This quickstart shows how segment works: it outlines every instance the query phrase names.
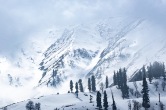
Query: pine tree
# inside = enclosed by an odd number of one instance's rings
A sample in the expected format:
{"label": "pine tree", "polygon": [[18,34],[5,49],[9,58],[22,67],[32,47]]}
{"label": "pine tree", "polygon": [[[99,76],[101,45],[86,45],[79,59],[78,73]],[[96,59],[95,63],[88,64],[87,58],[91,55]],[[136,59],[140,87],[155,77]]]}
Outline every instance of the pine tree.
{"label": "pine tree", "polygon": [[112,99],[113,103],[112,106],[112,110],[117,110],[116,104],[114,100],[114,97],[112,92],[111,90],[112,95]]}
{"label": "pine tree", "polygon": [[125,97],[126,98],[128,99],[129,97],[129,86],[128,88],[127,84],[124,85],[125,91],[124,89]]}
{"label": "pine tree", "polygon": [[166,81],[165,68],[164,62],[163,64],[162,72],[163,80]]}
{"label": "pine tree", "polygon": [[91,91],[91,81],[89,77],[88,79],[88,87],[90,93]]}
{"label": "pine tree", "polygon": [[70,89],[72,93],[73,90],[73,83],[71,79],[70,84]]}
{"label": "pine tree", "polygon": [[105,110],[108,110],[108,104],[106,91],[104,91],[104,96],[103,103],[103,107],[105,107]]}
{"label": "pine tree", "polygon": [[75,86],[76,92],[74,93],[78,93],[78,83],[76,82]]}
{"label": "pine tree", "polygon": [[108,76],[106,76],[106,88],[108,88]]}
{"label": "pine tree", "polygon": [[119,90],[120,88],[120,76],[118,70],[117,72],[117,83]]}
{"label": "pine tree", "polygon": [[85,92],[83,90],[82,79],[79,79],[78,84],[79,82],[79,86],[80,92]]}
{"label": "pine tree", "polygon": [[91,79],[92,83],[92,91],[95,92],[96,90],[96,85],[95,76],[93,74]]}
{"label": "pine tree", "polygon": [[101,94],[98,90],[96,98],[97,103],[97,107],[99,107],[99,110],[102,108],[101,101]]}
{"label": "pine tree", "polygon": [[150,62],[150,65],[148,69],[148,73],[149,79],[150,85],[152,81],[152,67]]}
{"label": "pine tree", "polygon": [[149,96],[148,91],[149,93],[147,81],[146,80],[145,73],[144,71],[143,84],[143,90],[142,88],[143,100],[142,105],[145,109],[145,110],[150,107],[150,103]]}
{"label": "pine tree", "polygon": [[114,85],[117,85],[117,77],[115,72],[114,70],[113,82],[114,80]]}
{"label": "pine tree", "polygon": [[124,67],[123,74],[124,72],[123,77],[123,83],[126,84],[127,84],[127,80],[126,69]]}
{"label": "pine tree", "polygon": [[123,78],[121,68],[119,70],[119,84],[120,90],[122,88],[123,80]]}

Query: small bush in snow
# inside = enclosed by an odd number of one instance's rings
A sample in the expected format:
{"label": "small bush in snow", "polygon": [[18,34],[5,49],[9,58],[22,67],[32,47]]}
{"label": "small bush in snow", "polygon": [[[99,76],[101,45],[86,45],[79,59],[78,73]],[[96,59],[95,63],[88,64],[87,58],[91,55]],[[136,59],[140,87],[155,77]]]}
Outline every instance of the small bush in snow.
{"label": "small bush in snow", "polygon": [[3,110],[7,110],[7,107],[4,107]]}
{"label": "small bush in snow", "polygon": [[159,84],[159,83],[157,80],[155,83],[154,81],[154,85],[156,88],[156,92]]}
{"label": "small bush in snow", "polygon": [[35,110],[41,110],[40,106],[41,104],[40,103],[36,103],[35,106]]}
{"label": "small bush in snow", "polygon": [[164,110],[165,108],[164,107],[165,105],[161,102],[159,103],[160,109],[160,110]]}
{"label": "small bush in snow", "polygon": [[140,103],[135,100],[132,100],[133,104],[133,110],[141,110],[141,106],[142,107]]}
{"label": "small bush in snow", "polygon": [[134,89],[130,88],[129,89],[130,92],[133,96],[134,94]]}
{"label": "small bush in snow", "polygon": [[26,110],[35,110],[34,103],[33,101],[29,101],[26,105]]}
{"label": "small bush in snow", "polygon": [[163,91],[164,91],[166,84],[164,81],[163,81],[161,85],[162,85]]}

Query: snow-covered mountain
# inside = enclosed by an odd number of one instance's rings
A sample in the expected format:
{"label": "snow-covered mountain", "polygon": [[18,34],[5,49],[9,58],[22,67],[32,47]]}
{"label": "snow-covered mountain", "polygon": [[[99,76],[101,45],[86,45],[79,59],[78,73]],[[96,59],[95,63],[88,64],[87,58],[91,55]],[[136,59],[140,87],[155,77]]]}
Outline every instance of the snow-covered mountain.
{"label": "snow-covered mountain", "polygon": [[[127,68],[127,73],[129,78],[137,69],[141,69],[142,65],[146,65],[156,60],[158,61],[165,62],[166,58],[164,57],[165,53],[165,48],[166,42],[164,29],[157,26],[156,23],[151,22],[144,19],[135,19],[127,17],[112,17],[114,18],[109,18],[92,22],[85,23],[79,24],[81,25],[70,26],[64,29],[55,42],[49,46],[49,47],[44,53],[44,58],[40,64],[40,68],[43,72],[42,78],[40,80],[38,86],[54,86],[63,85],[66,79],[83,78],[87,78],[93,75],[97,76],[98,82],[104,80],[106,75],[110,76],[110,80],[112,79],[113,71],[123,67]],[[55,34],[52,31],[51,34]]]}
{"label": "snow-covered mountain", "polygon": [[[0,69],[1,85],[10,88],[11,86],[17,88],[26,87],[25,91],[26,90],[31,90],[33,87],[38,88],[47,87],[51,87],[67,89],[64,93],[68,90],[69,80],[74,80],[75,83],[79,78],[83,79],[83,83],[87,86],[87,78],[91,76],[91,75],[95,75],[97,79],[97,84],[104,81],[106,75],[109,76],[110,85],[112,82],[113,70],[117,71],[121,67],[127,69],[127,75],[129,80],[133,73],[142,67],[142,65],[147,65],[151,62],[155,61],[166,62],[166,56],[165,58],[166,50],[166,35],[165,28],[161,27],[155,22],[149,21],[145,19],[138,18],[122,17],[112,17],[104,19],[80,24],[66,27],[59,29],[49,29],[45,31],[41,32],[37,32],[33,34],[31,38],[27,40],[28,44],[25,46],[19,47],[19,52],[15,56],[15,60],[11,61],[1,54],[0,59],[1,59],[0,64]],[[3,102],[8,103],[36,96],[38,92],[35,94],[33,93],[29,96],[21,98],[17,100]],[[0,94],[2,94],[2,99],[6,99],[3,94],[7,94],[0,90]],[[23,96],[26,96],[24,93]]]}

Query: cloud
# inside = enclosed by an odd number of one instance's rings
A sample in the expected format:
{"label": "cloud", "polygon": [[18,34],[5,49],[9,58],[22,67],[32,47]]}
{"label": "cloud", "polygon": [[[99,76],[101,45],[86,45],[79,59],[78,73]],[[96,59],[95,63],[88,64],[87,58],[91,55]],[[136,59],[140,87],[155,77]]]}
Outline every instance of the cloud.
{"label": "cloud", "polygon": [[24,44],[25,45],[26,43],[22,43],[28,40],[32,33],[43,31],[48,28],[57,27],[63,27],[75,24],[79,24],[83,22],[87,22],[105,18],[109,17],[124,16],[128,16],[136,18],[140,18],[147,19],[153,22],[155,22],[160,26],[165,26],[166,22],[165,23],[166,15],[166,0],[69,0],[34,0],[17,0],[13,1],[9,0],[4,0],[6,1],[0,0],[0,16],[1,14],[0,21],[0,52],[3,53],[10,54],[18,51],[18,47],[20,47]]}

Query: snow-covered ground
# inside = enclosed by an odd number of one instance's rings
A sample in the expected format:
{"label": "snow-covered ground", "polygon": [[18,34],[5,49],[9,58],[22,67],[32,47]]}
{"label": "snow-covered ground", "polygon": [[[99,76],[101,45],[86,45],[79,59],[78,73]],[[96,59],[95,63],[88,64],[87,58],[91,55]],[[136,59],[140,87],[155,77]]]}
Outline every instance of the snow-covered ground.
{"label": "snow-covered ground", "polygon": [[[80,110],[87,110],[87,107],[89,110],[93,110],[98,107],[96,107],[96,92],[79,92],[78,97],[78,99],[75,94],[76,93],[67,93],[67,90],[65,95],[60,93],[59,95],[55,93],[55,94],[37,97],[27,100],[13,104],[7,106],[8,110],[23,110],[27,109],[25,107],[27,103],[31,100],[32,101],[35,103],[41,103],[41,110],[53,110],[56,108],[60,108],[60,110],[69,110],[75,109]],[[129,99],[123,99],[121,96],[121,91],[114,86],[113,87],[105,89],[107,94],[109,107],[108,110],[111,110],[112,100],[111,90],[112,90],[116,104],[117,108],[120,110],[128,110],[128,102],[131,101],[132,109],[133,107],[132,100],[135,100],[139,102],[140,103],[142,103],[142,97],[137,98],[133,95],[130,93]],[[154,79],[152,82],[152,83],[158,80],[159,84],[157,91],[156,90],[154,85],[149,83],[148,78],[147,80],[149,88],[149,92],[151,108],[148,110],[152,110],[153,107],[156,110],[160,110],[159,107],[159,102],[158,93],[162,94],[160,99],[163,104],[166,105],[166,89],[164,92],[162,89],[161,82],[162,84],[162,79]],[[137,83],[139,93],[142,89],[142,81],[137,81]],[[135,92],[135,89],[132,81],[128,83],[129,88],[133,88]],[[93,103],[89,103],[90,101],[90,95],[94,96],[93,97]],[[103,98],[103,93],[102,95],[102,100]],[[143,108],[140,110],[144,110],[144,108]],[[103,100],[102,101],[103,103]]]}

